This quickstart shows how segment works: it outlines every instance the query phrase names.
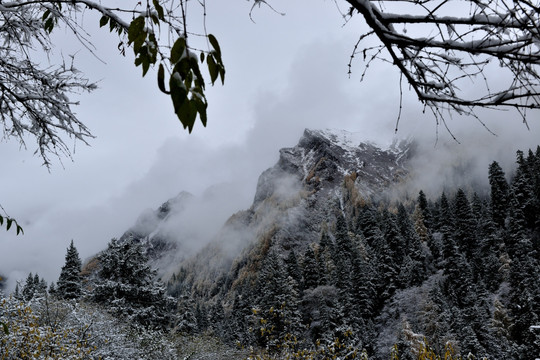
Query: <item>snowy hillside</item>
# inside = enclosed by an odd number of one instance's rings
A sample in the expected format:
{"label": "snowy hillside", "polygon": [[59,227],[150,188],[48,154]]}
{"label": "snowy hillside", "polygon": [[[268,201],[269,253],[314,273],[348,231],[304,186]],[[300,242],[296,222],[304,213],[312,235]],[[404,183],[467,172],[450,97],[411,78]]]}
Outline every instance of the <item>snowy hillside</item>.
{"label": "snowy hillside", "polygon": [[[85,337],[84,350],[90,354],[114,332],[114,341],[97,352],[102,355],[144,353],[149,338],[160,339],[151,350],[157,357],[204,359],[246,358],[253,359],[440,359],[484,358],[493,359],[527,359],[540,357],[540,200],[540,150],[517,153],[516,167],[510,180],[496,161],[489,164],[489,188],[478,194],[473,191],[448,187],[436,197],[428,198],[423,191],[405,197],[392,189],[407,188],[415,157],[413,142],[403,142],[383,147],[360,141],[362,135],[332,130],[306,130],[296,146],[280,149],[278,162],[260,175],[252,205],[247,209],[231,214],[219,207],[220,190],[230,191],[228,187],[217,187],[200,198],[183,192],[155,210],[146,210],[126,233],[85,265],[80,273],[68,258],[61,272],[70,279],[59,279],[58,288],[50,287],[37,275],[30,275],[19,293],[3,305],[7,310],[0,314],[0,320],[17,330],[16,307],[47,314],[49,295],[58,309],[73,307],[72,316],[53,329],[47,327],[47,318],[35,323],[42,333],[103,326],[108,330],[99,337]],[[68,352],[76,351],[80,343],[69,338],[62,345]],[[10,334],[13,344],[24,340],[24,332]],[[134,334],[130,352],[121,345]],[[86,324],[92,316],[101,318],[97,323]],[[78,291],[66,292],[66,284]],[[166,292],[159,279],[166,281]]]}

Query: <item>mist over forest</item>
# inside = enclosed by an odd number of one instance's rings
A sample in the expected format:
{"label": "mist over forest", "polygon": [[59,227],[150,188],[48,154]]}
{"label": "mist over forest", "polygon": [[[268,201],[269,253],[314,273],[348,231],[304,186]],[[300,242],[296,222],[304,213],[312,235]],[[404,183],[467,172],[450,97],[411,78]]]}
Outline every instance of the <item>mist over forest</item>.
{"label": "mist over forest", "polygon": [[[1,321],[11,327],[25,320],[15,309],[28,309],[38,322],[4,335],[12,343],[2,342],[5,352],[20,348],[26,331],[38,331],[47,336],[25,346],[29,349],[61,345],[65,357],[80,351],[90,358],[116,353],[117,358],[217,358],[272,359],[290,357],[387,359],[397,355],[401,359],[443,356],[490,358],[524,358],[538,352],[540,295],[538,284],[540,225],[540,148],[515,152],[513,165],[504,168],[496,159],[478,166],[485,153],[471,157],[464,153],[438,158],[417,140],[397,141],[383,146],[362,140],[362,134],[338,130],[305,130],[296,146],[280,149],[277,163],[260,174],[250,207],[240,208],[245,190],[233,184],[220,183],[197,195],[182,191],[153,209],[142,210],[131,226],[97,253],[82,261],[73,241],[69,247],[58,279],[49,282],[35,272],[19,279],[4,302]],[[70,316],[47,318],[50,309]],[[71,336],[55,341],[58,331],[67,331]]]}
{"label": "mist over forest", "polygon": [[40,1],[0,1],[0,153],[0,357],[7,360],[168,359],[228,360],[315,359],[409,360],[540,359],[540,60],[540,7],[534,1],[356,0],[339,1],[287,0],[210,1],[164,0],[115,2],[106,0]]}

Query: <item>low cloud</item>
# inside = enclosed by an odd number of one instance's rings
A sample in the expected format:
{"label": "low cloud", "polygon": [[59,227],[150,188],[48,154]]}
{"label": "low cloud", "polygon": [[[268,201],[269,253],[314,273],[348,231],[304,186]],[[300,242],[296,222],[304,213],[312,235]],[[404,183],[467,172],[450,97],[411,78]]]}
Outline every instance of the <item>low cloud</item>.
{"label": "low cloud", "polygon": [[[185,222],[167,224],[167,230],[172,234],[182,228],[200,229],[206,238],[218,230],[228,216],[251,205],[259,175],[278,160],[280,148],[294,146],[306,128],[335,128],[364,134],[366,140],[387,144],[395,137],[414,137],[419,144],[418,156],[413,163],[415,168],[415,185],[410,194],[420,188],[435,195],[445,186],[461,186],[471,181],[486,184],[489,163],[497,159],[508,173],[513,167],[516,150],[536,147],[540,134],[540,124],[532,122],[528,131],[517,115],[510,112],[482,112],[480,116],[497,136],[492,135],[474,119],[456,116],[447,122],[458,143],[423,109],[411,92],[404,89],[404,106],[397,134],[394,133],[399,107],[399,76],[392,65],[372,66],[364,82],[359,81],[362,64],[356,62],[352,79],[347,80],[347,60],[355,41],[349,34],[342,39],[331,35],[319,39],[315,42],[298,45],[295,52],[290,54],[290,65],[275,87],[265,89],[264,82],[252,95],[240,94],[250,112],[250,118],[235,120],[252,123],[250,130],[231,136],[235,141],[227,144],[228,133],[215,133],[211,128],[197,131],[189,136],[167,138],[152,136],[152,144],[161,143],[150,151],[139,146],[133,154],[121,135],[113,134],[105,139],[115,145],[84,149],[73,167],[70,163],[63,174],[46,177],[43,169],[37,177],[28,167],[39,167],[34,159],[25,164],[17,154],[6,159],[22,169],[21,174],[7,179],[3,183],[8,189],[17,188],[23,199],[17,201],[17,196],[1,194],[5,205],[13,216],[22,219],[26,236],[16,238],[12,232],[1,234],[0,273],[6,275],[12,289],[15,280],[24,279],[28,272],[37,272],[49,281],[56,281],[63,263],[66,249],[72,238],[83,258],[93,255],[105,247],[110,238],[121,236],[146,208],[154,209],[183,190],[205,199],[203,205],[196,207]],[[233,108],[212,115],[215,122],[232,120],[236,114]],[[143,144],[154,124],[147,125],[130,143]],[[118,151],[130,161],[119,165],[118,157],[111,156]],[[108,109],[100,108],[98,117],[104,116]],[[122,175],[114,171],[120,166],[125,170]],[[97,153],[97,159],[91,158],[92,151]],[[236,130],[219,125],[219,129]],[[12,146],[11,154],[19,150]],[[218,183],[210,192],[204,192]]]}

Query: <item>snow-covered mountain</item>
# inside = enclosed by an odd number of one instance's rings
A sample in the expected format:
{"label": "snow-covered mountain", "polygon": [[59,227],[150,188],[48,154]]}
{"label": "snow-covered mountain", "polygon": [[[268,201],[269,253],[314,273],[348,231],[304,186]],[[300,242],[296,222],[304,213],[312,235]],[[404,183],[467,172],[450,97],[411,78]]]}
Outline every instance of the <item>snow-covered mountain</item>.
{"label": "snow-covered mountain", "polygon": [[290,179],[298,184],[305,190],[326,195],[339,188],[343,181],[345,176],[355,176],[354,182],[363,196],[381,195],[394,183],[403,179],[407,172],[406,167],[406,161],[412,143],[406,141],[396,142],[387,148],[363,141],[360,133],[353,133],[341,130],[312,130],[306,129],[298,144],[294,147],[281,149],[279,162],[260,176],[254,201],[255,208],[263,200],[275,192],[279,192],[282,179]]}
{"label": "snow-covered mountain", "polygon": [[[429,198],[413,184],[412,167],[416,160],[414,143],[405,141],[383,146],[361,141],[361,134],[330,130],[306,130],[296,146],[282,149],[277,163],[260,175],[251,207],[232,214],[214,211],[225,198],[219,196],[227,187],[217,187],[200,197],[181,193],[157,209],[145,211],[120,240],[141,242],[167,285],[169,293],[178,299],[178,331],[188,334],[209,334],[232,346],[258,347],[258,351],[284,355],[304,348],[310,354],[343,356],[365,350],[370,359],[387,359],[397,351],[402,358],[418,358],[419,351],[434,356],[447,353],[493,358],[528,358],[531,353],[540,353],[537,325],[540,294],[538,282],[540,231],[540,147],[526,156],[518,151],[517,171],[509,183],[496,161],[492,163],[489,171],[490,195],[476,194],[473,189],[448,187],[436,198]],[[432,180],[443,182],[442,176]]]}
{"label": "snow-covered mountain", "polygon": [[191,258],[201,248],[201,244],[210,244],[211,252],[219,260],[213,259],[213,265],[221,264],[226,268],[242,249],[271,228],[275,229],[274,240],[282,243],[286,246],[296,245],[302,247],[318,238],[321,224],[328,218],[328,212],[336,205],[334,200],[341,197],[341,192],[346,191],[358,201],[362,199],[383,199],[394,185],[402,183],[408,177],[407,160],[411,152],[412,144],[406,141],[396,142],[388,146],[381,146],[362,140],[362,134],[338,130],[306,130],[295,147],[281,149],[278,162],[260,175],[253,203],[249,209],[233,214],[221,229],[214,228],[212,234],[203,221],[192,223],[193,209],[200,209],[203,203],[215,207],[220,200],[219,193],[231,190],[227,187],[214,188],[211,196],[196,197],[190,193],[184,192],[162,204],[158,209],[144,211],[132,227],[123,234],[120,240],[130,239],[144,243],[154,267],[158,268],[161,275],[165,277],[177,269],[180,263],[208,257],[208,249]]}

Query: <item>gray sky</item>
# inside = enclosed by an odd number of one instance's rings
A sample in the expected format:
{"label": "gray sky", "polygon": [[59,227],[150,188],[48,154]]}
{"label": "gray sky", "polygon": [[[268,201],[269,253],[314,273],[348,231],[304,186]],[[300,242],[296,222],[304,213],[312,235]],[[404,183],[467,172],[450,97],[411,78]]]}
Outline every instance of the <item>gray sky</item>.
{"label": "gray sky", "polygon": [[[347,63],[362,24],[359,15],[345,26],[333,1],[298,0],[294,1],[272,0],[272,7],[287,14],[281,17],[264,6],[253,11],[254,23],[247,17],[252,3],[242,0],[208,1],[208,31],[216,35],[220,42],[227,72],[225,86],[218,85],[206,91],[210,105],[208,127],[204,128],[198,122],[191,136],[184,131],[174,113],[169,99],[157,89],[155,72],[151,71],[143,80],[140,69],[134,67],[130,48],[124,59],[116,51],[117,39],[88,17],[84,20],[103,63],[75,44],[59,35],[57,48],[66,54],[78,51],[75,64],[93,80],[99,80],[99,89],[92,94],[80,96],[81,105],[75,110],[82,121],[89,126],[96,138],[90,141],[91,147],[76,143],[73,161],[65,159],[55,162],[50,172],[42,165],[30,138],[27,151],[14,142],[0,142],[2,169],[0,176],[0,202],[10,216],[18,218],[26,235],[17,237],[0,229],[0,271],[12,281],[25,278],[28,272],[37,272],[49,281],[56,280],[63,264],[66,249],[72,238],[83,259],[103,249],[111,238],[120,236],[146,208],[155,208],[184,189],[197,195],[213,184],[230,183],[235,185],[234,197],[223,206],[231,212],[250,207],[258,175],[277,161],[279,148],[295,145],[305,128],[336,128],[365,134],[365,138],[382,143],[392,142],[399,101],[398,73],[390,64],[380,64],[371,67],[363,83],[359,81],[363,63],[357,60],[351,80],[347,75]],[[495,159],[510,167],[516,149],[535,146],[540,133],[537,114],[530,117],[531,130],[527,131],[515,114],[487,112],[483,118],[499,136],[490,135],[474,120],[455,116],[450,125],[462,144],[454,143],[443,128],[439,128],[439,141],[436,147],[437,131],[433,118],[422,110],[412,94],[407,92],[398,137],[414,136],[420,139],[427,158],[419,160],[420,180],[427,186],[447,177],[445,170],[465,159],[479,159],[478,176],[487,178],[487,165]],[[222,221],[224,210],[221,206],[218,214],[208,214],[208,221]]]}

